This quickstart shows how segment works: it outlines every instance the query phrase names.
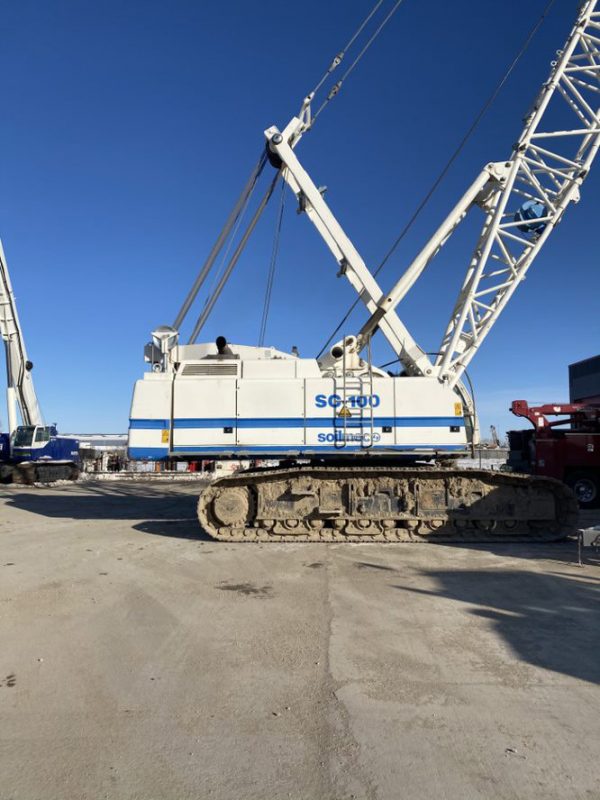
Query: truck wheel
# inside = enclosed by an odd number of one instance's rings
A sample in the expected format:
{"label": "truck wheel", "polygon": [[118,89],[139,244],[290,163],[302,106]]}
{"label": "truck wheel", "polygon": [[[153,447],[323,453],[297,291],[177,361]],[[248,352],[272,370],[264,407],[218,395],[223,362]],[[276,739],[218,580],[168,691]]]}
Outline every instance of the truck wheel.
{"label": "truck wheel", "polygon": [[597,507],[600,500],[600,479],[598,475],[592,472],[581,471],[581,472],[574,473],[567,477],[566,482],[575,494],[580,507],[585,508],[593,508]]}

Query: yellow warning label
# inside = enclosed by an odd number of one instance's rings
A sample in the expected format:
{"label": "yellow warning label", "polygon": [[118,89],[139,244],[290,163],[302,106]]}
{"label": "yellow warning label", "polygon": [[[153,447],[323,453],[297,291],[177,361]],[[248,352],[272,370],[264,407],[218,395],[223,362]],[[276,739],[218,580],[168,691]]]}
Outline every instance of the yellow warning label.
{"label": "yellow warning label", "polygon": [[350,411],[347,407],[346,405],[343,405],[339,411],[337,415],[339,417],[351,417],[352,415]]}
{"label": "yellow warning label", "polygon": [[456,416],[463,416],[463,412],[462,405],[460,402],[456,402],[455,404],[454,402],[454,412]]}
{"label": "yellow warning label", "polygon": [[169,441],[169,430],[167,429],[162,429],[161,438],[161,442],[164,443],[168,443]]}

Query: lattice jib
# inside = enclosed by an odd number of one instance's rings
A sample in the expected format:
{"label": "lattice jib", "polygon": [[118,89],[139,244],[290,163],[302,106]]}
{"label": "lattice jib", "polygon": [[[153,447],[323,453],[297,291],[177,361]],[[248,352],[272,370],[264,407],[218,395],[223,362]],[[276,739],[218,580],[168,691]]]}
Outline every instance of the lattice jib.
{"label": "lattice jib", "polygon": [[582,7],[581,14],[567,42],[551,65],[551,72],[525,122],[525,127],[509,159],[505,162],[506,174],[480,204],[486,216],[460,292],[440,347],[436,364],[451,384],[455,384],[515,290],[548,237],[570,204],[579,200],[579,190],[597,153],[600,143],[600,12],[595,10],[597,2],[589,2]]}

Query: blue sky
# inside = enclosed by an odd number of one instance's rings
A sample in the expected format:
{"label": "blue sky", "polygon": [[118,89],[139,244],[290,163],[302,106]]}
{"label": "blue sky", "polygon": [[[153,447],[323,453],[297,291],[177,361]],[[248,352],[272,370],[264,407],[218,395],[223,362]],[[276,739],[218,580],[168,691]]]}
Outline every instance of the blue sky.
{"label": "blue sky", "polygon": [[[25,0],[2,7],[3,124],[0,129],[0,226],[40,400],[47,421],[57,421],[62,431],[126,431],[132,384],[144,372],[143,346],[155,326],[170,323],[262,148],[262,131],[273,123],[282,127],[372,4],[357,0],[274,5],[266,2],[129,1]],[[547,2],[405,1],[386,30],[296,151],[318,185],[328,185],[327,200],[369,264],[377,265],[502,75]],[[554,401],[567,399],[567,364],[600,352],[599,281],[596,232],[600,199],[600,167],[586,182],[581,203],[568,213],[470,367],[485,434],[492,422],[501,432],[517,423],[506,410],[511,400]],[[484,164],[507,156],[520,130],[520,121],[549,70],[547,65],[568,34],[577,3],[559,0],[509,82],[429,205],[379,277],[383,288],[389,288]],[[285,350],[296,344],[303,355],[315,355],[355,296],[308,220],[295,214],[292,195],[288,199],[266,342]],[[223,333],[231,342],[257,343],[276,209],[272,202],[205,329],[203,340]],[[417,340],[429,351],[437,348],[469,257],[469,243],[440,259],[398,308]],[[357,310],[345,332],[356,332],[365,316]],[[391,357],[382,339],[374,350],[380,362]]]}

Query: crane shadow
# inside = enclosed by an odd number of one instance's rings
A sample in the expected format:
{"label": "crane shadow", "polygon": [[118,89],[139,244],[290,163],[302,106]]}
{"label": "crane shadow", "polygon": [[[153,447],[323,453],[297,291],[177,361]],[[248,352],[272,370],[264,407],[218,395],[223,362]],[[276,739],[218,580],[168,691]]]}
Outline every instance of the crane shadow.
{"label": "crane shadow", "polygon": [[527,561],[555,561],[565,565],[578,563],[578,550],[576,537],[570,537],[550,543],[536,542],[493,542],[471,543],[438,541],[432,540],[432,544],[453,550],[476,553],[478,552],[492,554],[501,558],[520,559]]}
{"label": "crane shadow", "polygon": [[209,539],[199,525],[196,513],[197,500],[206,482],[115,482],[106,483],[97,481],[46,489],[20,490],[15,487],[0,492],[0,504],[52,519],[81,520],[133,521],[132,528],[141,532],[170,537],[193,539]]}
{"label": "crane shadow", "polygon": [[465,613],[489,620],[494,630],[522,660],[533,666],[594,683],[600,683],[600,626],[598,622],[600,587],[597,576],[582,571],[580,574],[539,572],[523,570],[494,569],[478,570],[449,569],[445,570],[420,570],[420,574],[438,587],[432,590],[397,584],[393,587],[400,591],[445,598],[468,606]]}

